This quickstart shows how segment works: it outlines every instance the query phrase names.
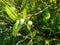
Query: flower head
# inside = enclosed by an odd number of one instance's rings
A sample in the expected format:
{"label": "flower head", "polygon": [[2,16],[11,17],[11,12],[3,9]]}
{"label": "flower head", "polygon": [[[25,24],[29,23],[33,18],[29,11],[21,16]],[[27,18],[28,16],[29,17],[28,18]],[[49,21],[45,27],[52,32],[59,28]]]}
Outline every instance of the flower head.
{"label": "flower head", "polygon": [[24,19],[22,19],[24,18],[20,19],[20,24],[23,24],[24,23]]}
{"label": "flower head", "polygon": [[34,23],[31,21],[29,21],[28,24],[31,25]]}

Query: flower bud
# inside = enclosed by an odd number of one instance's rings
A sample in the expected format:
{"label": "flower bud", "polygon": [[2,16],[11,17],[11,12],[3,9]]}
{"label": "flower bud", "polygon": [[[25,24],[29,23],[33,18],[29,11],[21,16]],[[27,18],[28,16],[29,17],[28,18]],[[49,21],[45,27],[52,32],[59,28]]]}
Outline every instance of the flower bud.
{"label": "flower bud", "polygon": [[20,19],[20,24],[23,24],[24,23],[24,19],[22,19],[24,18]]}
{"label": "flower bud", "polygon": [[29,21],[28,24],[31,25],[33,24],[32,21]]}

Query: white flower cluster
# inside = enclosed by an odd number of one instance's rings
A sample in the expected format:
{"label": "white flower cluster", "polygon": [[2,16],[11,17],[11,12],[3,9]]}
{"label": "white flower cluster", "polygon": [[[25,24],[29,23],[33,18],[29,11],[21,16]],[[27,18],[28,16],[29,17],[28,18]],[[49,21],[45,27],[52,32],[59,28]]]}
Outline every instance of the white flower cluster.
{"label": "white flower cluster", "polygon": [[[20,24],[23,24],[25,20],[23,18],[21,19],[20,20]],[[32,26],[31,25],[34,23],[32,21],[28,21],[28,25]]]}

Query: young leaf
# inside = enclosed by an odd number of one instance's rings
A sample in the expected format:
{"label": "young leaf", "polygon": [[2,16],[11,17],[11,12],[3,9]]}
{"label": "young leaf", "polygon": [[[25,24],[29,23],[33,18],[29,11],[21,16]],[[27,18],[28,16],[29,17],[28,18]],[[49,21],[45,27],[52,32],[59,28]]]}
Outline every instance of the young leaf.
{"label": "young leaf", "polygon": [[17,20],[13,28],[13,30],[17,29],[17,27],[19,24],[19,20]]}
{"label": "young leaf", "polygon": [[23,18],[26,19],[27,11],[27,9],[25,7],[22,12],[23,14]]}
{"label": "young leaf", "polygon": [[50,14],[48,9],[46,9],[45,13],[44,11],[44,16],[42,20],[43,22],[47,22],[50,18]]}
{"label": "young leaf", "polygon": [[46,13],[45,17],[44,17],[47,21],[50,17],[50,13]]}

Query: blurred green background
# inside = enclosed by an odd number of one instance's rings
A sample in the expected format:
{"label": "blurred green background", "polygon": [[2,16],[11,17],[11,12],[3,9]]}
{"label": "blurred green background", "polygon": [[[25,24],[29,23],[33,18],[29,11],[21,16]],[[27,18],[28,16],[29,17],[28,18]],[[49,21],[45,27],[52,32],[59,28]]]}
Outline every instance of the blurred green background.
{"label": "blurred green background", "polygon": [[0,45],[60,45],[60,0],[0,0]]}

